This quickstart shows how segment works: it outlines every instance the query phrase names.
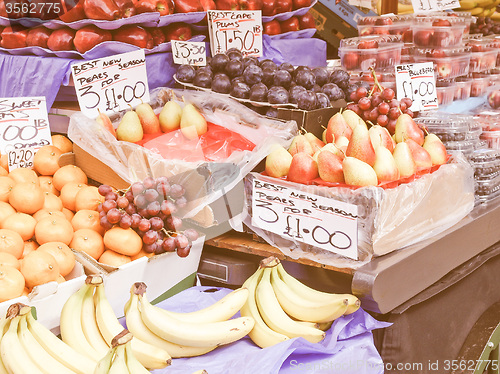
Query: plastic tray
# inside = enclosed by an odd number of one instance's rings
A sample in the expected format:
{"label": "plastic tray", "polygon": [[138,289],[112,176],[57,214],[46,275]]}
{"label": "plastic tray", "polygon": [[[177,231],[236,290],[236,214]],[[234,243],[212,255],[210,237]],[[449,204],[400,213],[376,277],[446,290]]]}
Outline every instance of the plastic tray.
{"label": "plastic tray", "polygon": [[466,78],[460,78],[460,77],[455,80],[455,89],[454,100],[465,100],[469,98],[471,93],[471,90],[472,82],[470,79]]}
{"label": "plastic tray", "polygon": [[438,105],[443,106],[450,104],[454,100],[455,88],[454,82],[447,82],[447,84],[445,85],[437,86],[436,89],[437,97],[438,101]]}
{"label": "plastic tray", "polygon": [[469,128],[465,120],[453,119],[443,116],[429,116],[427,117],[417,117],[415,120],[419,125],[425,127],[428,132],[436,134],[443,142],[452,141],[461,141],[466,140],[467,134],[469,132]]}
{"label": "plastic tray", "polygon": [[423,47],[448,47],[460,45],[466,28],[466,24],[456,24],[452,26],[431,26],[431,24],[424,24],[416,23],[411,26],[413,37],[413,42],[416,46]]}
{"label": "plastic tray", "polygon": [[471,97],[475,97],[482,96],[485,92],[488,86],[489,86],[490,76],[486,74],[476,73],[472,75],[471,93]]}
{"label": "plastic tray", "polygon": [[446,148],[449,153],[458,152],[462,152],[466,158],[470,157],[475,149],[475,142],[471,141],[450,141],[446,142],[443,142]]}
{"label": "plastic tray", "polygon": [[499,175],[492,179],[478,180],[476,180],[476,186],[475,191],[476,195],[483,197],[492,195],[500,193],[500,175]]}
{"label": "plastic tray", "polygon": [[467,48],[460,47],[462,48],[452,48],[440,49],[438,50],[434,48],[416,48],[415,51],[414,59],[416,63],[433,62],[437,78],[442,79],[451,79],[468,74],[469,72],[471,54]]}
{"label": "plastic tray", "polygon": [[474,47],[471,52],[469,72],[484,72],[495,68],[497,61],[498,49],[494,48],[486,48],[482,51],[474,52]]}
{"label": "plastic tray", "polygon": [[498,149],[500,149],[500,130],[492,130],[488,131],[483,131],[480,137],[480,139],[486,141],[488,145],[489,148]]}

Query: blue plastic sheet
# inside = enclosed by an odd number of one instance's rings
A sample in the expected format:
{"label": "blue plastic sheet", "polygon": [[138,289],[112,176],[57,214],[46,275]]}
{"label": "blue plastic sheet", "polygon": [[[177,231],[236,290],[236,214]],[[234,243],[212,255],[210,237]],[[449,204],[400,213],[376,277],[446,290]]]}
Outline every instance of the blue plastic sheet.
{"label": "blue plastic sheet", "polygon": [[313,67],[322,66],[326,66],[327,45],[326,41],[320,39],[314,38],[288,39],[273,40],[269,35],[263,35],[263,40],[264,58],[268,58],[279,64],[287,62],[297,66],[302,65]]}
{"label": "blue plastic sheet", "polygon": [[[204,369],[210,374],[227,374],[231,373],[246,374],[260,374],[327,373],[358,374],[382,374],[384,369],[382,360],[373,343],[372,330],[390,326],[389,323],[378,321],[361,309],[351,315],[344,316],[336,320],[326,334],[326,338],[322,342],[315,344],[310,343],[302,338],[291,339],[277,345],[263,349],[259,348],[247,337],[226,346],[222,346],[211,352],[202,356],[189,358],[174,359],[172,365],[164,369],[152,371],[156,374],[182,374],[191,373],[197,370]],[[188,312],[207,307],[230,292],[230,288],[192,287],[156,305],[165,309],[180,312]]]}

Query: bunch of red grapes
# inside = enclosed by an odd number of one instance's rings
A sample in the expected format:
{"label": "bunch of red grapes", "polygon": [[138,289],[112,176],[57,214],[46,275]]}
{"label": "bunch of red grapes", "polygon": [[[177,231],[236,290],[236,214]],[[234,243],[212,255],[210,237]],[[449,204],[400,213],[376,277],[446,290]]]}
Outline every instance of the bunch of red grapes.
{"label": "bunch of red grapes", "polygon": [[114,191],[112,187],[104,184],[99,186],[98,191],[106,200],[97,207],[100,214],[100,224],[107,231],[116,225],[124,229],[133,228],[142,238],[144,252],[159,254],[166,252],[177,252],[177,256],[184,257],[189,255],[193,243],[199,236],[197,231],[191,228],[181,231],[183,223],[182,219],[174,215],[187,205],[184,188],[181,184],[170,183],[167,177],[152,178],[148,177],[141,182],[135,182],[126,190]]}
{"label": "bunch of red grapes", "polygon": [[387,128],[391,135],[394,134],[396,123],[399,116],[403,113],[405,113],[413,117],[413,112],[409,109],[412,104],[412,100],[408,98],[404,98],[400,101],[395,99],[395,92],[390,88],[384,88],[379,91],[369,92],[366,87],[360,86],[355,91],[351,92],[349,98],[351,101],[346,107],[359,115],[364,120]]}

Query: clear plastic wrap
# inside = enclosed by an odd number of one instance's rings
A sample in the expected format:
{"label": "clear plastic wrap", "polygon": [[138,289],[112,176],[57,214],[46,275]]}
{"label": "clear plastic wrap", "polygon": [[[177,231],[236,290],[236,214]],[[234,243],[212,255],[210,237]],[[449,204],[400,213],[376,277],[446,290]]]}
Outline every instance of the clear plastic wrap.
{"label": "clear plastic wrap", "polygon": [[[193,217],[198,214],[198,221],[207,227],[214,223],[209,213],[202,210],[230,190],[261,161],[266,157],[275,143],[288,147],[297,131],[296,121],[285,122],[264,117],[231,99],[220,95],[194,91],[165,89],[161,88],[150,92],[151,104],[157,114],[161,111],[163,105],[175,95],[176,100],[183,98],[186,103],[193,103],[209,122],[241,135],[256,146],[251,150],[235,150],[225,159],[211,162],[200,156],[197,161],[186,161],[186,153],[179,152],[177,159],[164,159],[159,153],[134,143],[117,140],[94,120],[87,117],[81,113],[74,114],[69,121],[68,136],[73,142],[89,154],[112,168],[119,177],[129,183],[143,179],[147,176],[166,176],[185,187],[188,204],[183,217]],[[111,117],[116,127],[125,112],[121,112]],[[191,153],[200,151],[195,142]]]}
{"label": "clear plastic wrap", "polygon": [[379,187],[362,187],[354,190],[347,188],[305,185],[284,181],[279,182],[286,186],[358,206],[358,260],[353,260],[337,254],[311,246],[301,242],[288,240],[280,236],[252,225],[252,206],[251,202],[254,173],[249,174],[245,179],[245,189],[246,193],[243,222],[253,231],[271,245],[278,248],[286,255],[292,258],[305,258],[323,264],[343,268],[356,268],[369,262],[372,257],[382,255],[425,240],[442,232],[457,223],[474,208],[474,184],[473,169],[460,153],[451,157],[448,164],[442,165],[437,171],[423,176],[409,183],[390,189],[383,189]]}

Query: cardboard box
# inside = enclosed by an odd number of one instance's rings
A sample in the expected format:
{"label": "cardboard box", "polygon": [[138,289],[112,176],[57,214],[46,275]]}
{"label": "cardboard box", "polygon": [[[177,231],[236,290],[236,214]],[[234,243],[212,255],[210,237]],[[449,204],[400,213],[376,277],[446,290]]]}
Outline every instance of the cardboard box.
{"label": "cardboard box", "polygon": [[59,284],[56,282],[51,282],[35,287],[31,293],[27,296],[23,296],[0,303],[0,317],[4,317],[8,308],[13,304],[19,302],[36,308],[37,319],[46,327],[58,333],[60,319],[60,315],[65,302],[73,294],[84,284],[86,277],[83,265],[77,261],[76,265],[71,273],[66,277],[67,281]]}
{"label": "cardboard box", "polygon": [[149,258],[143,257],[117,268],[99,263],[89,256],[82,252],[75,252],[83,265],[87,274],[102,274],[107,297],[117,317],[122,317],[124,313],[124,305],[129,300],[131,285],[136,282],[144,282],[147,286],[147,296],[150,301],[157,303],[174,294],[194,285],[196,273],[198,268],[204,243],[204,236],[194,242],[189,255],[183,259],[175,253],[166,253]]}

